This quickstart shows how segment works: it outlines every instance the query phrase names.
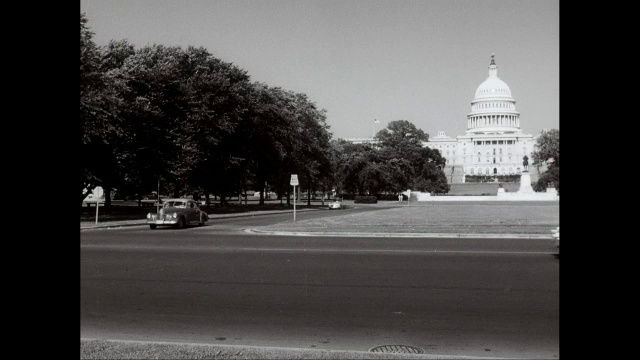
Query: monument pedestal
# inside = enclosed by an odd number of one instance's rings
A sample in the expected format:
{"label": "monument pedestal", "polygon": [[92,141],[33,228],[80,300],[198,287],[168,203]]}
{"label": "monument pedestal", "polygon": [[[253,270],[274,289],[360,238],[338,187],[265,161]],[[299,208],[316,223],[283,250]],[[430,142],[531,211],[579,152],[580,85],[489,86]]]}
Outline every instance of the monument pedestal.
{"label": "monument pedestal", "polygon": [[517,193],[520,194],[531,194],[535,193],[531,185],[531,179],[530,175],[528,171],[523,171],[521,175],[520,182],[520,187]]}

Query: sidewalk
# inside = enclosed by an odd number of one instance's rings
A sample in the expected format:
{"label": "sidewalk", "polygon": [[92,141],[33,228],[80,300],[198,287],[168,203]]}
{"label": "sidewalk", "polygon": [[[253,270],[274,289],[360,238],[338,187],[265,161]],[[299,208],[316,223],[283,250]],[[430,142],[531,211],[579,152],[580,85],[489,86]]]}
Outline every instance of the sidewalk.
{"label": "sidewalk", "polygon": [[198,344],[140,341],[81,339],[80,354],[80,359],[328,359],[442,359],[508,359],[501,357],[454,356],[452,355],[393,353],[384,353],[361,351],[347,351],[274,347],[226,345]]}

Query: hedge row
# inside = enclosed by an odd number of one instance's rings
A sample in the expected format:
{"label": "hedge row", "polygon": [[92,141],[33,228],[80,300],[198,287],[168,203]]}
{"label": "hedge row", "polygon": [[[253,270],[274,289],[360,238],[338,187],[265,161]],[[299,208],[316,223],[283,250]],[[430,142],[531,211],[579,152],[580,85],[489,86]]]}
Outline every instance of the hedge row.
{"label": "hedge row", "polygon": [[375,196],[355,196],[354,201],[354,203],[370,204],[374,204],[377,203],[377,197]]}

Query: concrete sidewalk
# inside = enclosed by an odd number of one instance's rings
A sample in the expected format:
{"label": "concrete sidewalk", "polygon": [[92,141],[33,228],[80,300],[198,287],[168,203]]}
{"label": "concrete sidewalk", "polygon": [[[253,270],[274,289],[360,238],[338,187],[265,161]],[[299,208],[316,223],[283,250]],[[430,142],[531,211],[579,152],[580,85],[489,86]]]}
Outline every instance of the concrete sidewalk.
{"label": "concrete sidewalk", "polygon": [[80,359],[216,359],[518,359],[516,358],[494,357],[460,356],[431,354],[390,353],[385,353],[361,351],[339,351],[335,350],[250,346],[177,343],[144,341],[102,340],[91,339],[81,339],[80,354]]}

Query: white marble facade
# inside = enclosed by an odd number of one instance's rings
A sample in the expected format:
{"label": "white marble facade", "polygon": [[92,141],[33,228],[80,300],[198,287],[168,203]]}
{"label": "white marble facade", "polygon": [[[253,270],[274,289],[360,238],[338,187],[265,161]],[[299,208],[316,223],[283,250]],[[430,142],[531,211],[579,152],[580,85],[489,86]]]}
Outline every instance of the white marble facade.
{"label": "white marble facade", "polygon": [[[489,77],[477,88],[474,98],[471,103],[471,111],[467,116],[467,129],[464,135],[460,135],[455,138],[450,137],[443,131],[439,131],[436,136],[423,144],[429,148],[438,149],[447,160],[447,166],[445,173],[450,181],[455,183],[464,182],[466,175],[487,175],[520,174],[523,170],[523,157],[527,155],[529,166],[532,162],[531,155],[534,150],[536,138],[529,134],[523,134],[520,125],[520,114],[516,109],[516,103],[507,84],[497,76],[497,67],[493,54],[489,68]],[[536,172],[531,165],[528,170]]]}

